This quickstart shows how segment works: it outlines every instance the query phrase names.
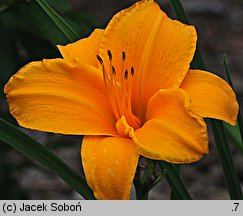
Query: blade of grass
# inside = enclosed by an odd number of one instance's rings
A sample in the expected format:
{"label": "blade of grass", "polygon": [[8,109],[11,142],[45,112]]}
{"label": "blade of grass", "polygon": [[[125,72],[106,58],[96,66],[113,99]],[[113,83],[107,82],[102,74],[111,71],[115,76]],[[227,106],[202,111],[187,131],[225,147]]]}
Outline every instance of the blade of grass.
{"label": "blade of grass", "polygon": [[59,16],[45,1],[46,0],[36,0],[37,2],[48,15],[54,22],[59,28],[67,37],[70,41],[70,42],[74,42],[80,39],[79,35]]}
{"label": "blade of grass", "polygon": [[[219,121],[211,119],[211,124],[213,129],[215,140],[221,163],[224,172],[225,180],[226,180],[231,200],[232,199],[236,199],[234,200],[242,199],[242,192],[238,177],[233,161],[232,157],[226,137],[223,129],[222,121]],[[182,5],[179,0],[170,0],[170,2],[179,20],[187,24],[190,24],[188,19],[182,6]],[[198,69],[206,70],[206,67],[198,46],[193,60],[193,64],[196,65]]]}
{"label": "blade of grass", "polygon": [[[228,65],[227,57],[225,53],[224,56],[224,65],[226,73],[228,80],[229,83],[233,90],[235,91],[231,76]],[[239,134],[241,137],[241,146],[238,147],[241,149],[243,148],[243,142],[242,144],[243,138],[243,125],[241,115],[241,113],[239,109],[238,118],[237,116],[237,121],[239,128],[239,130],[240,134]],[[237,129],[235,133],[239,132],[238,131]]]}
{"label": "blade of grass", "polygon": [[159,161],[159,163],[162,169],[166,170],[166,174],[165,176],[173,192],[173,198],[179,200],[191,200],[191,198],[189,194],[179,176],[177,171],[172,164],[168,163],[164,161]]}
{"label": "blade of grass", "polygon": [[0,118],[0,140],[1,140],[24,154],[34,160],[37,161],[44,166],[53,171],[60,177],[69,185],[76,191],[81,194],[84,198],[89,199],[95,199],[92,191],[87,184],[85,180],[60,159],[45,147],[9,123],[4,120]]}

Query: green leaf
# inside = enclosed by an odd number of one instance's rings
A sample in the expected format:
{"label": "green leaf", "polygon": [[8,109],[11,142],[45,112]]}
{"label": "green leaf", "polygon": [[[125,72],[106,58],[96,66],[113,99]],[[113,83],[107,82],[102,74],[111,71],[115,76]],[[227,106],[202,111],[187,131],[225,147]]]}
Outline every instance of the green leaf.
{"label": "green leaf", "polygon": [[173,9],[176,14],[178,19],[182,22],[186,24],[189,24],[189,21],[187,16],[180,1],[178,0],[170,0],[170,3]]}
{"label": "green leaf", "polygon": [[[239,111],[237,119],[237,128],[233,129],[234,127],[231,128],[228,126],[226,126],[228,132],[229,131],[231,136],[235,141],[236,144],[238,148],[241,152],[242,154],[243,144],[243,125],[241,115],[240,108]],[[232,80],[228,65],[228,63],[227,58],[225,53],[224,55],[224,65],[226,73],[228,80],[229,83],[233,90],[235,91]],[[234,131],[234,133],[230,133]],[[237,142],[240,141],[242,142]]]}
{"label": "green leaf", "polygon": [[20,63],[17,50],[17,45],[15,40],[11,36],[8,31],[7,31],[2,28],[3,29],[0,29],[0,74],[0,98],[3,97],[3,87],[4,85],[11,76],[16,69],[19,65]]}
{"label": "green leaf", "polygon": [[[23,5],[27,5],[26,4],[22,4],[18,6],[20,7],[12,7],[10,11],[10,9],[0,14],[0,18],[1,28],[3,28],[10,32],[15,33],[16,31],[19,32],[25,33],[27,32],[33,34],[37,36],[40,35],[40,31],[36,32],[35,29],[38,29],[28,20],[32,20],[30,19],[24,19],[24,18],[21,14],[18,9],[22,7]],[[15,21],[18,20],[18,22]]]}
{"label": "green leaf", "polygon": [[76,11],[70,11],[72,12],[65,13],[65,18],[64,16],[65,21],[69,24],[71,28],[75,29],[76,32],[80,35],[85,36],[89,36],[90,32],[92,32],[93,29],[97,28],[98,24],[95,19],[90,16],[86,14],[81,13]]}
{"label": "green leaf", "polygon": [[46,4],[47,3],[53,8],[57,11],[63,13],[65,13],[72,10],[72,6],[70,1],[66,0],[46,0]]}
{"label": "green leaf", "polygon": [[224,127],[229,136],[232,138],[236,146],[241,154],[243,154],[243,147],[242,140],[238,124],[235,126],[231,126],[230,124],[223,122]]}
{"label": "green leaf", "polygon": [[224,171],[224,174],[228,188],[230,197],[233,200],[239,200],[243,199],[243,197],[240,182],[237,174],[235,168],[233,161],[232,156],[227,140],[222,122],[223,121],[216,120],[212,120],[212,124],[214,133],[215,140],[218,152],[222,167]]}
{"label": "green leaf", "polygon": [[22,17],[26,20],[26,24],[27,23],[31,22],[32,25],[34,30],[38,32],[37,30],[39,30],[40,34],[39,36],[47,39],[51,41],[53,45],[61,44],[65,44],[69,42],[69,40],[65,35],[56,25],[46,14],[42,9],[36,2],[37,1],[30,1],[32,2],[27,2],[18,6],[17,10],[18,9],[21,16]]}
{"label": "green leaf", "polygon": [[31,28],[26,31],[28,32],[32,31],[31,33],[41,38],[44,38],[48,40],[54,45],[61,44],[59,45],[64,45],[70,42],[69,38],[65,35],[61,29],[55,23],[38,4],[36,1],[28,1],[30,2],[26,2],[19,5],[15,9],[17,13],[20,17],[21,29],[23,25],[21,21],[23,20],[26,26],[25,29],[29,27]]}
{"label": "green leaf", "polygon": [[[229,146],[225,134],[223,126],[222,121],[215,120],[211,119],[211,123],[213,130],[216,144],[224,174],[231,200],[232,199],[236,199],[234,200],[242,199],[242,192],[238,176],[236,172]],[[173,8],[174,9],[179,20],[186,23],[186,24],[190,24],[185,14],[185,12],[179,0],[170,0],[170,2]],[[206,70],[206,67],[198,46],[192,63],[198,66],[198,69]]]}
{"label": "green leaf", "polygon": [[71,42],[74,42],[80,39],[79,35],[59,16],[45,1],[46,0],[36,0],[37,2],[42,8],[46,13],[54,22],[59,28],[66,36]]}
{"label": "green leaf", "polygon": [[45,39],[32,34],[30,34],[27,32],[25,33],[20,33],[16,34],[16,39],[23,47],[26,51],[25,60],[28,62],[33,61],[37,61],[41,59],[48,59],[60,57],[60,55],[56,47],[57,46],[52,45],[49,41]]}
{"label": "green leaf", "polygon": [[229,69],[228,64],[228,62],[226,54],[223,55],[224,66],[228,81],[233,90],[235,91],[232,80]]}
{"label": "green leaf", "polygon": [[32,159],[38,162],[47,168],[54,172],[60,177],[76,191],[80,193],[84,198],[89,199],[95,199],[92,191],[87,184],[85,180],[69,167],[61,160],[55,155],[51,152],[45,147],[9,123],[4,120],[0,118],[0,140],[8,144]]}
{"label": "green leaf", "polygon": [[13,33],[11,29],[12,24],[16,25],[16,16],[12,15],[15,14],[8,11],[5,12],[0,14],[0,66],[0,93],[1,95],[3,91],[2,87],[7,81],[18,67],[19,67],[20,63],[20,58],[18,54],[17,42],[16,41]]}
{"label": "green leaf", "polygon": [[191,200],[191,198],[183,183],[180,178],[178,174],[178,172],[173,165],[164,161],[159,161],[159,163],[162,169],[166,170],[166,174],[165,176],[173,192],[173,198],[177,199],[178,200]]}
{"label": "green leaf", "polygon": [[[180,179],[182,178],[182,165],[180,164],[174,164],[174,167]],[[176,200],[177,198],[173,189],[171,191],[170,199],[172,200]]]}

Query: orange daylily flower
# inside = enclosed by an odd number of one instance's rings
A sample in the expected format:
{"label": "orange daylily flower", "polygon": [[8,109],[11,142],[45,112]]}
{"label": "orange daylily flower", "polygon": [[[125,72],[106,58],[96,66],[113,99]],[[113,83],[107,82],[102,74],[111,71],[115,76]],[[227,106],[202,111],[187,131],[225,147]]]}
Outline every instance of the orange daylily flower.
{"label": "orange daylily flower", "polygon": [[169,18],[153,0],[143,0],[124,10],[115,15],[104,30],[97,29],[87,38],[65,46],[58,46],[63,58],[29,63],[10,79],[5,88],[11,114],[17,119],[18,123],[24,127],[43,131],[67,134],[85,134],[83,141],[81,151],[84,170],[87,181],[97,199],[128,199],[138,161],[139,155],[156,160],[163,160],[173,163],[189,163],[199,160],[203,155],[208,153],[208,142],[206,125],[203,118],[207,117],[221,119],[235,126],[238,107],[235,95],[230,86],[223,80],[217,76],[205,71],[188,69],[195,51],[197,36],[195,28]]}

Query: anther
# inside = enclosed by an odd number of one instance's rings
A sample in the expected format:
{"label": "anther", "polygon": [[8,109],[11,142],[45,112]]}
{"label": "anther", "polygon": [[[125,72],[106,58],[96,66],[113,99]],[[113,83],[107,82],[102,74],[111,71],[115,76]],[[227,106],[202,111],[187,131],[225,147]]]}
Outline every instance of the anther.
{"label": "anther", "polygon": [[103,61],[102,58],[98,55],[96,55],[97,58],[101,65],[102,63],[103,65]]}
{"label": "anther", "polygon": [[116,71],[114,66],[112,66],[112,74],[115,75],[116,75]]}
{"label": "anther", "polygon": [[131,75],[134,76],[134,67],[132,65],[131,70]]}
{"label": "anther", "polygon": [[126,70],[124,74],[124,79],[127,80],[128,78],[128,71]]}
{"label": "anther", "polygon": [[112,55],[110,50],[108,50],[107,53],[109,57],[109,60],[112,60]]}
{"label": "anther", "polygon": [[126,54],[123,50],[122,52],[122,60],[125,61],[126,59]]}

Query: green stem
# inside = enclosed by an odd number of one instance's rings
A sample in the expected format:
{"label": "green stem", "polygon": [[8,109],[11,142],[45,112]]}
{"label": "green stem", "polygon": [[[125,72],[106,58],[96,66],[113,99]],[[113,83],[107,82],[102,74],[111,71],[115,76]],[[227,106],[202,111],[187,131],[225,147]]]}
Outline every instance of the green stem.
{"label": "green stem", "polygon": [[177,171],[172,164],[168,163],[164,161],[159,161],[161,168],[167,171],[165,176],[172,189],[174,198],[180,200],[191,200],[191,198],[189,194],[179,176]]}
{"label": "green stem", "polygon": [[147,200],[148,198],[148,192],[146,193],[144,193],[144,189],[142,184],[140,178],[137,178],[135,177],[133,182],[134,184],[135,189],[136,193],[136,199],[139,200]]}
{"label": "green stem", "polygon": [[[182,179],[182,165],[180,164],[175,164],[174,167],[180,179],[181,177]],[[173,188],[171,191],[170,199],[172,200],[176,200],[176,196]]]}
{"label": "green stem", "polygon": [[136,174],[133,182],[136,190],[136,198],[139,200],[147,200],[148,198],[149,192],[152,188],[153,186],[151,181],[150,183],[150,178],[154,173],[154,161],[151,160],[143,157],[140,157]]}

